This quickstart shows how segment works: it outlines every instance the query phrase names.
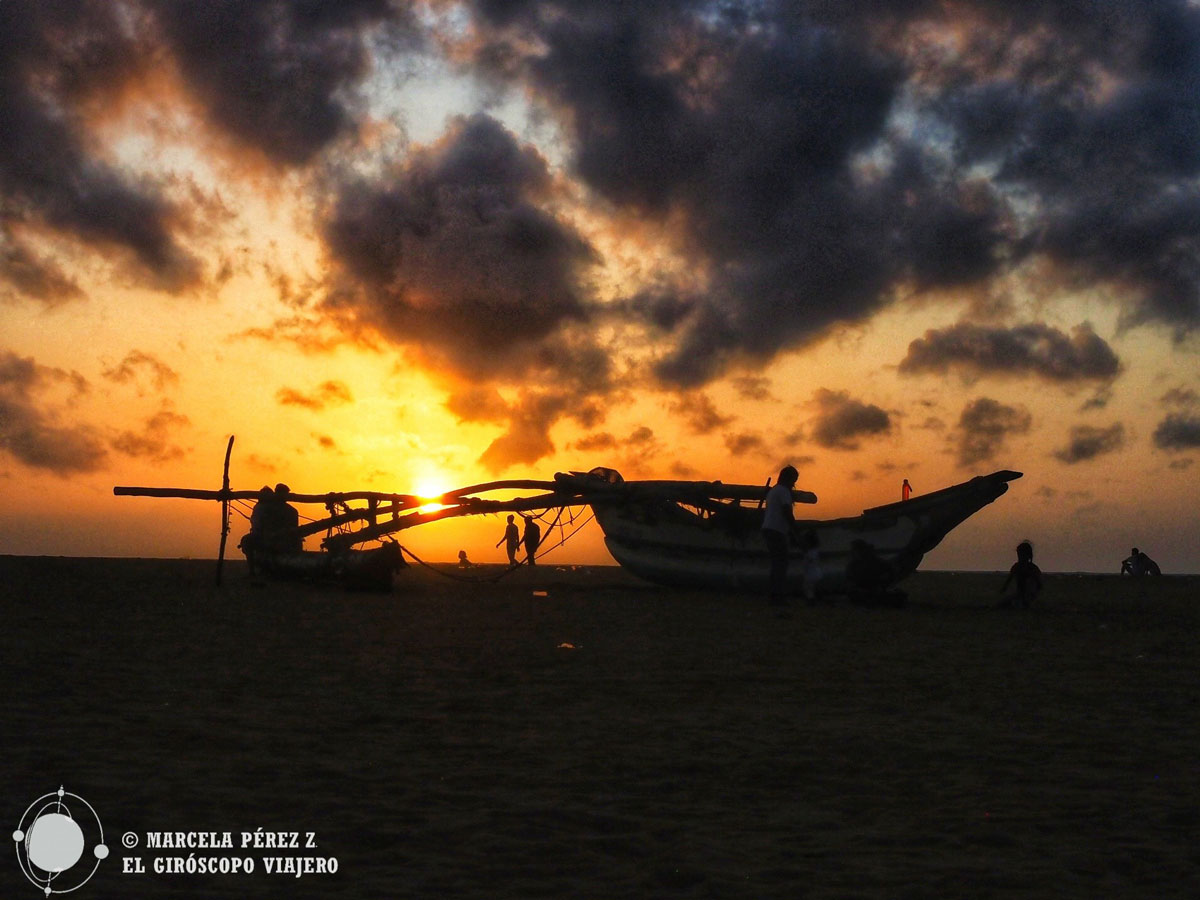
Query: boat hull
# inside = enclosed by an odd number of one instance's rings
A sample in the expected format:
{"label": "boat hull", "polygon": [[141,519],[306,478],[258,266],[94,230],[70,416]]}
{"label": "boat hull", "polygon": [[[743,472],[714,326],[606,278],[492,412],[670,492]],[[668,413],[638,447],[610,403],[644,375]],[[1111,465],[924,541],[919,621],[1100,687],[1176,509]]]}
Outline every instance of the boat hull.
{"label": "boat hull", "polygon": [[272,578],[335,582],[352,590],[379,591],[391,591],[395,573],[406,566],[399,545],[389,542],[373,548],[360,550],[271,552],[259,551],[254,554],[254,567]]}
{"label": "boat hull", "polygon": [[[630,500],[592,504],[610,553],[625,568],[646,580],[665,585],[766,591],[768,584],[769,554],[761,533],[762,510],[735,506],[715,512],[694,510],[668,501],[647,503]],[[953,528],[1007,491],[1009,482],[1022,474],[1005,470],[902,502],[867,510],[861,516],[830,520],[797,520],[796,537],[810,531],[817,537],[822,577],[817,589],[824,593],[844,593],[854,588],[845,575],[855,541],[865,542],[887,566],[887,584],[894,584],[915,571],[926,553],[933,549]],[[803,588],[802,550],[792,546],[788,571],[788,590],[798,592]]]}

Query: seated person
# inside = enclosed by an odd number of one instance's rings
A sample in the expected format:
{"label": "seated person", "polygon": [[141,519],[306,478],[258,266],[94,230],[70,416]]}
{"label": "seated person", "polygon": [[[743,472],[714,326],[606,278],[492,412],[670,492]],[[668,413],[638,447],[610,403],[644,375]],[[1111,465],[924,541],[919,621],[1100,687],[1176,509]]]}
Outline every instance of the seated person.
{"label": "seated person", "polygon": [[889,586],[895,578],[895,573],[891,565],[880,557],[872,545],[861,539],[857,539],[851,542],[849,559],[846,568],[846,577],[850,587],[849,595],[850,599],[872,605],[901,605],[905,598],[904,593],[897,591],[889,591]]}
{"label": "seated person", "polygon": [[1131,556],[1122,561],[1121,574],[1129,574],[1134,576],[1149,575],[1161,575],[1161,570],[1157,563],[1145,553],[1135,547],[1131,549]]}

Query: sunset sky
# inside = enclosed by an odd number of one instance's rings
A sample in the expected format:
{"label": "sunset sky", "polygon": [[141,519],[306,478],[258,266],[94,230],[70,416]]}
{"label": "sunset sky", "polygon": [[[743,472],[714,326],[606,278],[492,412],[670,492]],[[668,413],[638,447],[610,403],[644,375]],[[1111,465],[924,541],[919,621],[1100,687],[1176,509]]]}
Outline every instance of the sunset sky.
{"label": "sunset sky", "polygon": [[[1187,0],[688,2],[286,0],[0,0],[0,554],[213,557],[220,524],[216,504],[112,497],[114,484],[218,488],[227,437],[236,435],[231,472],[235,489],[287,481],[294,491],[367,490],[431,493],[476,482],[611,465],[629,478],[699,478],[758,484],[790,461],[821,501],[801,514],[834,518],[897,499],[906,476],[919,494],[1006,467],[1026,474],[926,559],[927,568],[1007,569],[1018,540],[1032,539],[1042,569],[1113,571],[1135,543],[1169,572],[1200,572],[1200,5]],[[411,531],[402,542],[427,558],[499,561],[502,518]],[[590,528],[546,561],[609,562],[598,533]]]}

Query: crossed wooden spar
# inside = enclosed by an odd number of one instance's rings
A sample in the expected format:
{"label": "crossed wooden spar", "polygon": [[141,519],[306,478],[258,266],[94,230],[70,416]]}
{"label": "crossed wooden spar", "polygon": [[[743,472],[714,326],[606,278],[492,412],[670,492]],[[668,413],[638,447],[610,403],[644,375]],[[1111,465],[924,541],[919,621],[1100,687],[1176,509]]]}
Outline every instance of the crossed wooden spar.
{"label": "crossed wooden spar", "polygon": [[[317,494],[289,493],[287,501],[302,504],[322,504],[330,515],[300,526],[293,533],[302,537],[329,531],[321,546],[328,550],[341,550],[416,526],[451,517],[512,512],[529,512],[628,500],[649,501],[660,500],[684,503],[716,512],[729,501],[762,501],[768,487],[700,481],[646,480],[638,481],[614,480],[598,473],[612,470],[594,470],[590,473],[557,473],[552,481],[525,479],[496,480],[456,489],[436,497],[369,491],[331,492]],[[229,479],[230,457],[234,440],[231,435],[226,449],[221,490],[161,487],[114,486],[113,495],[218,501],[222,504],[222,522],[216,580],[219,585],[229,529],[229,504],[235,500],[258,500],[259,490],[231,490]],[[535,495],[503,499],[491,499],[480,495],[497,491],[539,490]],[[816,495],[807,491],[792,490],[793,502],[816,503]],[[337,529],[363,522],[356,530],[333,533]],[[348,508],[349,503],[366,501],[366,507]],[[348,507],[343,512],[334,512],[338,505]]]}

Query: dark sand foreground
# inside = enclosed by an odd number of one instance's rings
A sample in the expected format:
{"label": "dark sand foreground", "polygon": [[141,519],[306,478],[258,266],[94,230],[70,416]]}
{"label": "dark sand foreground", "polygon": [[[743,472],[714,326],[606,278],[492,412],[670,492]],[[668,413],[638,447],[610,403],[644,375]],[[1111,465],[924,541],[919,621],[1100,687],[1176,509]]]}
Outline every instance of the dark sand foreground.
{"label": "dark sand foreground", "polygon": [[[912,603],[902,611],[824,605],[778,620],[757,597],[662,590],[611,569],[521,571],[498,584],[461,584],[409,569],[408,586],[389,597],[301,585],[251,586],[240,563],[226,567],[226,588],[213,587],[211,562],[0,558],[3,807],[13,830],[29,802],[62,784],[97,808],[112,854],[75,897],[586,898],[780,898],[1200,897],[1200,757],[1199,578],[1121,579],[1115,576],[1051,576],[1039,610],[994,610],[1002,575],[919,574],[906,583]],[[151,831],[241,832],[258,828],[316,833],[316,851],[145,851]],[[122,874],[123,858],[186,855],[256,857],[254,875]],[[260,861],[274,855],[336,856],[337,875],[267,876]],[[10,851],[0,870],[0,898],[40,897],[22,877]],[[139,851],[121,848],[124,831],[140,835]]]}

